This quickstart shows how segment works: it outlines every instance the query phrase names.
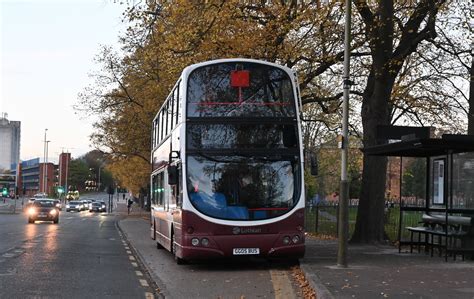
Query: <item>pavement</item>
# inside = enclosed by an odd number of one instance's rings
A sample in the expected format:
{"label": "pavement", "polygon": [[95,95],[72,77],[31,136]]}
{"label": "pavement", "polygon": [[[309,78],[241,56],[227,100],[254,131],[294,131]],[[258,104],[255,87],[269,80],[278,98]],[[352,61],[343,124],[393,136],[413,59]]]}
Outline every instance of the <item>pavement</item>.
{"label": "pavement", "polygon": [[[409,248],[404,248],[400,254],[397,247],[386,245],[349,245],[348,256],[348,268],[337,267],[337,252],[338,244],[337,240],[323,240],[308,236],[306,240],[306,256],[300,260],[300,266],[310,285],[314,290],[318,299],[335,298],[467,298],[474,299],[474,260],[467,260],[463,261],[459,255],[455,261],[450,257],[446,263],[443,257],[433,256],[415,251],[409,254]],[[149,213],[135,207],[127,218],[139,218],[148,219]],[[152,277],[162,291],[162,294],[166,296],[166,286],[160,279],[152,274],[154,269],[149,269]],[[125,217],[127,213],[126,205],[119,202],[116,213],[121,214]],[[119,227],[131,223],[123,220],[119,222]],[[140,241],[135,238],[131,238],[131,243]]]}
{"label": "pavement", "polygon": [[337,267],[337,252],[338,244],[337,240],[320,240],[309,237],[306,241],[306,255],[300,262],[300,266],[310,284],[316,292],[317,299],[332,298],[470,298],[474,298],[474,260],[468,260],[462,261],[460,255],[455,262],[451,257],[446,263],[443,257],[436,256],[432,257],[424,253],[409,253],[409,248],[404,248],[400,254],[397,247],[385,245],[349,245],[348,260],[348,268]]}

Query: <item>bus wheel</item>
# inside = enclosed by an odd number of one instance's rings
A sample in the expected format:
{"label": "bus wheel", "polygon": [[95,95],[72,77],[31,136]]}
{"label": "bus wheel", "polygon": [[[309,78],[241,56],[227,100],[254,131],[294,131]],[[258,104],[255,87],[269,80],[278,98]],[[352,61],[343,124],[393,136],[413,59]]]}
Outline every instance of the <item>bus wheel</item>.
{"label": "bus wheel", "polygon": [[164,249],[164,248],[157,240],[156,244],[156,248],[159,249]]}
{"label": "bus wheel", "polygon": [[175,242],[175,235],[173,230],[172,232],[172,252],[174,256],[174,258],[177,264],[180,265],[185,264],[186,262],[184,259],[180,258],[176,255],[176,248],[177,246]]}
{"label": "bus wheel", "polygon": [[152,231],[151,236],[152,240],[156,240],[156,223],[154,220],[153,223],[152,227],[153,233]]}

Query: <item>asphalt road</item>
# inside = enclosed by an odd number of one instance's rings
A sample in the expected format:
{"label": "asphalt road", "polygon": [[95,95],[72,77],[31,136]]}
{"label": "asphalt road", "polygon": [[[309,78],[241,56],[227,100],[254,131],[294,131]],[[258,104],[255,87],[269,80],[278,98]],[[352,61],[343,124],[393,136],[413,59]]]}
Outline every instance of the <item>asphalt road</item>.
{"label": "asphalt road", "polygon": [[133,257],[127,252],[128,247],[122,238],[116,225],[118,217],[112,215],[85,212],[75,213],[68,213],[63,210],[60,214],[59,224],[37,222],[33,224],[28,224],[26,216],[22,214],[11,215],[7,214],[0,214],[0,298],[101,298],[105,297],[124,298],[138,298],[151,297],[153,290],[150,282],[138,264],[133,261]]}

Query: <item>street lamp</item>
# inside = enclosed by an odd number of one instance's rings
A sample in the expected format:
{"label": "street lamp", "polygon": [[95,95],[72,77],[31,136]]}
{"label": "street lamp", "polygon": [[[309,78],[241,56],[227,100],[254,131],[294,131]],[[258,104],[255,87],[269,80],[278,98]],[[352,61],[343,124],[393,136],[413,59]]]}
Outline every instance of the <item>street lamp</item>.
{"label": "street lamp", "polygon": [[47,137],[47,129],[48,131],[47,127],[45,130],[44,137],[44,142],[43,163],[42,175],[43,179],[43,185],[42,188],[44,193],[45,191],[45,184],[46,180],[45,171],[46,151]]}
{"label": "street lamp", "polygon": [[101,189],[101,168],[104,166],[100,165],[99,167],[98,180],[98,190],[100,193]]}
{"label": "street lamp", "polygon": [[46,141],[46,154],[44,163],[45,171],[45,184],[44,193],[47,194],[48,194],[48,171],[47,167],[48,159],[48,148],[50,140]]}

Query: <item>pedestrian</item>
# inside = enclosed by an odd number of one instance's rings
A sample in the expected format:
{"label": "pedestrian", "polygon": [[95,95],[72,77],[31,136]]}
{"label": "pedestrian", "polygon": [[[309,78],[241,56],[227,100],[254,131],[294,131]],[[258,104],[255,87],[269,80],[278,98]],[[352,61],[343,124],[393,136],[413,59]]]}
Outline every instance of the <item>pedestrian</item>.
{"label": "pedestrian", "polygon": [[129,199],[127,203],[128,213],[129,215],[130,213],[133,202],[132,199]]}
{"label": "pedestrian", "polygon": [[124,202],[125,200],[125,193],[123,193],[123,197],[122,195]]}

